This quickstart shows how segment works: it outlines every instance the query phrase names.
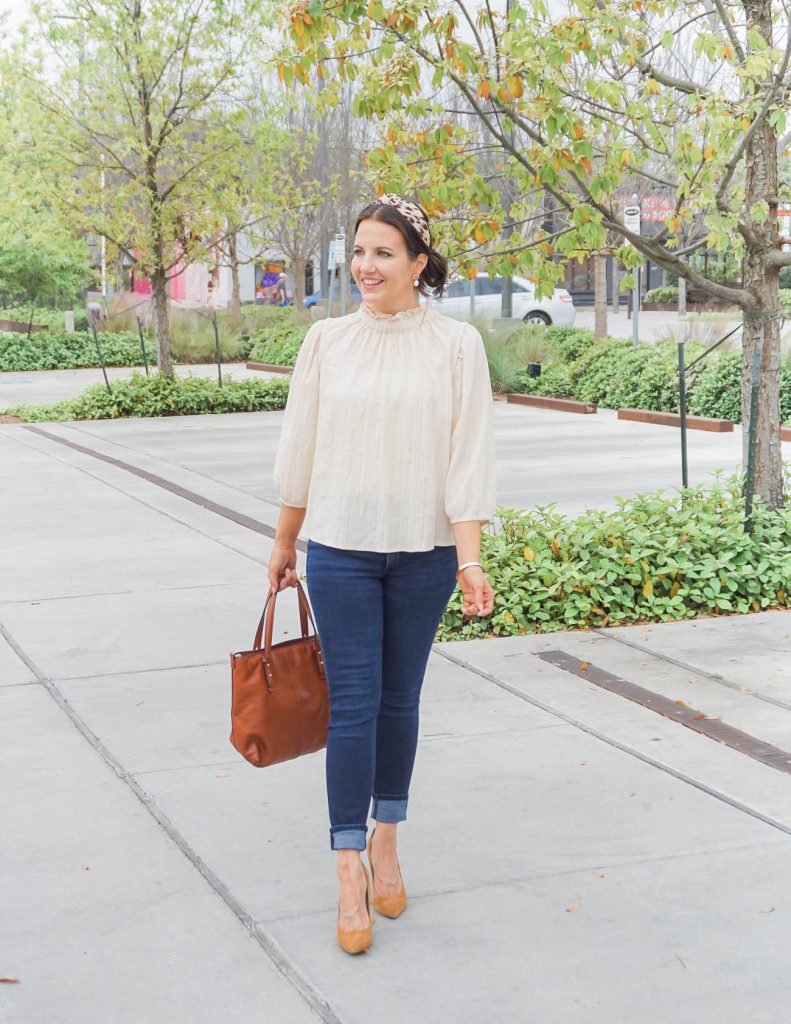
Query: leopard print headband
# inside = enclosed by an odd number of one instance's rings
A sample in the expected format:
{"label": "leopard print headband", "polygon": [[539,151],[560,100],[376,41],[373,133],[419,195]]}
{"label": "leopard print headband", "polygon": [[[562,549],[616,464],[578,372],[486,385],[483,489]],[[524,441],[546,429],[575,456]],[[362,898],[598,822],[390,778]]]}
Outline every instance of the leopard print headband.
{"label": "leopard print headband", "polygon": [[431,236],[427,218],[421,207],[416,203],[391,193],[385,193],[373,202],[376,204],[387,205],[396,209],[409,223],[417,232],[425,244],[427,248],[431,248]]}

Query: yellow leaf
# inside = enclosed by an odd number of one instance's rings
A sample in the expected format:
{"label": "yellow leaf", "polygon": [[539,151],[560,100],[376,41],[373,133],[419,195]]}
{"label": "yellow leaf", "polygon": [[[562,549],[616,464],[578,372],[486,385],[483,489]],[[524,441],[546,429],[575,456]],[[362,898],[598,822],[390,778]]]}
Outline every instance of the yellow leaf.
{"label": "yellow leaf", "polygon": [[644,597],[649,598],[653,596],[653,583],[652,578],[648,577],[645,582],[642,591]]}
{"label": "yellow leaf", "polygon": [[713,146],[707,144],[703,151],[703,157],[704,161],[711,161],[715,155],[715,151]]}
{"label": "yellow leaf", "polygon": [[725,44],[723,51],[723,55],[725,59],[729,61],[733,59],[734,55],[734,48],[729,44]]}
{"label": "yellow leaf", "polygon": [[474,229],[474,238],[478,244],[482,244],[486,241],[485,235],[481,227],[479,226]]}
{"label": "yellow leaf", "polygon": [[621,154],[620,161],[621,167],[625,167],[629,165],[631,157],[629,150],[623,150]]}
{"label": "yellow leaf", "polygon": [[517,76],[510,76],[507,80],[507,86],[510,93],[514,98],[521,98],[524,90],[522,80]]}
{"label": "yellow leaf", "polygon": [[742,120],[742,127],[745,132],[749,130],[751,123],[750,119],[745,116]]}
{"label": "yellow leaf", "polygon": [[526,561],[531,562],[534,560],[535,554],[534,550],[528,546],[524,548],[523,554]]}
{"label": "yellow leaf", "polygon": [[293,28],[295,33],[298,37],[302,37],[304,34],[305,24],[301,18],[296,18],[293,23]]}
{"label": "yellow leaf", "polygon": [[662,90],[659,84],[654,78],[648,78],[646,82],[645,88],[648,95],[654,95],[658,94]]}
{"label": "yellow leaf", "polygon": [[484,99],[488,100],[490,96],[490,85],[488,81],[483,81],[479,84],[478,91],[478,95]]}
{"label": "yellow leaf", "polygon": [[677,581],[671,585],[670,593],[671,597],[675,597],[678,593],[680,589],[680,583]]}
{"label": "yellow leaf", "polygon": [[475,267],[471,267],[468,272],[468,278],[472,280],[478,276],[478,269]]}
{"label": "yellow leaf", "polygon": [[578,140],[583,138],[585,134],[585,131],[582,125],[576,123],[573,127],[573,132],[575,136]]}

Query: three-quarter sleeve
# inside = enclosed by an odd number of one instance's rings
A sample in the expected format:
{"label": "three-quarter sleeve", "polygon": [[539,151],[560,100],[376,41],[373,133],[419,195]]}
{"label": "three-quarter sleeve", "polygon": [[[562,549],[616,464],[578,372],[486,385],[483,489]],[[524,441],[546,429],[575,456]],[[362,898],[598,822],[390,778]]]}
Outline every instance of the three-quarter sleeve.
{"label": "three-quarter sleeve", "polygon": [[488,522],[492,520],[496,506],[496,482],[492,391],[486,351],[480,333],[471,325],[465,325],[453,371],[453,407],[449,466],[445,488],[445,511],[451,523],[470,521]]}
{"label": "three-quarter sleeve", "polygon": [[273,480],[282,504],[293,507],[306,508],[315,452],[319,397],[319,343],[323,321],[316,321],[308,330],[297,357],[291,377],[283,422],[273,470]]}

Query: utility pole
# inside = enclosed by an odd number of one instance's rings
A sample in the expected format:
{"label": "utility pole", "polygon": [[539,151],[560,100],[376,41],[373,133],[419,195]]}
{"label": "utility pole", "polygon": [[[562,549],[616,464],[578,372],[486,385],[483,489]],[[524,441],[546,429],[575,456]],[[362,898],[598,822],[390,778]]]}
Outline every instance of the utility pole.
{"label": "utility pole", "polygon": [[[330,243],[328,226],[327,193],[329,184],[328,169],[328,148],[326,112],[321,109],[319,123],[319,170],[322,199],[319,249],[320,263],[320,291],[323,297],[327,297],[330,277],[329,262],[329,253]],[[319,95],[323,91],[324,85],[323,79],[319,77],[318,84]]]}
{"label": "utility pole", "polygon": [[[501,307],[501,317],[510,319],[513,315],[512,297],[513,293],[513,281],[511,276],[505,276],[503,280]],[[510,239],[513,229],[513,224],[510,218],[511,198],[509,184],[504,177],[503,182],[503,206],[506,216],[503,228],[502,236],[504,240]],[[513,148],[514,142],[514,136],[513,125],[510,123],[506,131]],[[509,20],[512,0],[506,0],[506,25]],[[505,157],[502,164],[505,166]]]}

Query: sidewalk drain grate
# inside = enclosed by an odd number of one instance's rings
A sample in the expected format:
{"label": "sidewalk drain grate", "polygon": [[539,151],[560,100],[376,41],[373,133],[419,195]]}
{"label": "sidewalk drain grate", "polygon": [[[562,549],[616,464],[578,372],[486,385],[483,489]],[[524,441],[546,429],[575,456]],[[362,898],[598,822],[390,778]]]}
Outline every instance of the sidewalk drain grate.
{"label": "sidewalk drain grate", "polygon": [[785,751],[684,704],[679,703],[579,659],[561,650],[536,652],[537,657],[561,669],[577,676],[603,689],[632,701],[690,729],[751,757],[777,770],[791,774],[791,752]]}
{"label": "sidewalk drain grate", "polygon": [[[246,515],[172,482],[163,477],[86,446],[62,437],[37,426],[25,425],[25,429],[40,435],[127,471],[197,505],[226,518],[248,529],[271,538],[275,537],[275,528],[252,517]],[[307,551],[305,542],[297,539],[296,546],[301,551]]]}

